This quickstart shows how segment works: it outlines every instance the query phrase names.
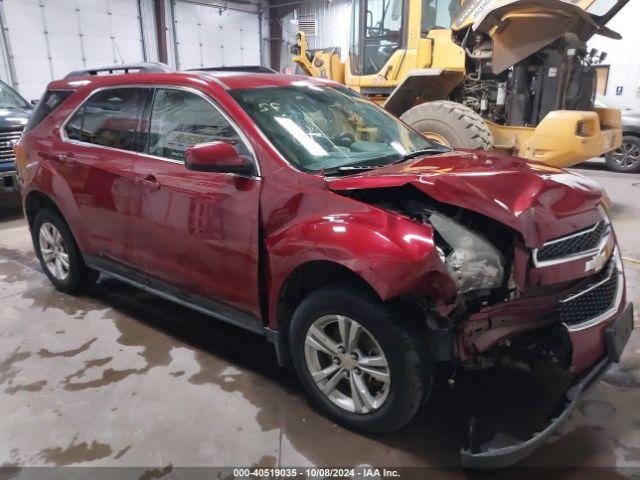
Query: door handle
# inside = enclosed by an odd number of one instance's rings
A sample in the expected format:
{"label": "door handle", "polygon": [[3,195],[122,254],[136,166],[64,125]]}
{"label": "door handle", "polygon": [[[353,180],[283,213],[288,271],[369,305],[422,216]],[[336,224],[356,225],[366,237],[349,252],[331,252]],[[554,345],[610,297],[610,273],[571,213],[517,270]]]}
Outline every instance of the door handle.
{"label": "door handle", "polygon": [[64,165],[72,165],[73,163],[73,155],[71,154],[60,154],[56,157],[60,163]]}
{"label": "door handle", "polygon": [[155,176],[150,174],[142,178],[138,179],[138,181],[142,186],[145,189],[151,192],[154,192],[159,190],[161,186],[158,182]]}

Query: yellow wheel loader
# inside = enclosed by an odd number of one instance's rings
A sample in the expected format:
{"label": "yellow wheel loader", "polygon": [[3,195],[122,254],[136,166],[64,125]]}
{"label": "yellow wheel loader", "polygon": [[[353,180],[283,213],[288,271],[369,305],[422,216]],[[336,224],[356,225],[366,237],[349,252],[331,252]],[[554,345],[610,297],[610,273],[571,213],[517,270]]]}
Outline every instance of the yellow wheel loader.
{"label": "yellow wheel loader", "polygon": [[299,32],[291,51],[295,62],[309,75],[333,79],[369,97],[433,140],[449,146],[501,150],[558,167],[566,167],[620,148],[622,138],[620,110],[594,107],[596,75],[593,66],[604,60],[604,55],[586,48],[586,41],[596,34],[619,39],[620,35],[607,28],[606,24],[629,0],[353,0],[349,49],[346,62],[342,64],[339,49],[333,48],[310,52],[304,32]]}

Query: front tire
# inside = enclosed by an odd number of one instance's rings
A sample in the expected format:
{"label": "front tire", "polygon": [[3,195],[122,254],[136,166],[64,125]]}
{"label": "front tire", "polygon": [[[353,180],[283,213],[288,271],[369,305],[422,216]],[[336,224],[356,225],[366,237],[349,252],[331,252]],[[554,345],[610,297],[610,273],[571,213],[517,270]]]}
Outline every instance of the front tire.
{"label": "front tire", "polygon": [[413,107],[401,115],[401,119],[429,139],[454,147],[488,150],[493,147],[493,139],[490,129],[480,115],[470,108],[453,101],[442,100],[422,103]]}
{"label": "front tire", "polygon": [[629,173],[636,173],[640,172],[640,138],[632,135],[623,135],[622,144],[620,148],[605,155],[605,161],[608,169],[616,172]]}
{"label": "front tire", "polygon": [[34,221],[32,234],[34,247],[38,258],[46,275],[58,290],[71,294],[82,293],[91,287],[98,280],[98,272],[88,268],[84,261],[73,236],[65,221],[53,210],[46,208],[37,213]]}
{"label": "front tire", "polygon": [[348,287],[326,287],[314,292],[301,302],[292,318],[289,338],[294,367],[307,394],[323,413],[345,426],[372,433],[390,432],[399,429],[411,420],[430,391],[432,380],[432,370],[419,335],[409,327],[407,318],[394,318],[392,311],[379,301],[364,293]]}

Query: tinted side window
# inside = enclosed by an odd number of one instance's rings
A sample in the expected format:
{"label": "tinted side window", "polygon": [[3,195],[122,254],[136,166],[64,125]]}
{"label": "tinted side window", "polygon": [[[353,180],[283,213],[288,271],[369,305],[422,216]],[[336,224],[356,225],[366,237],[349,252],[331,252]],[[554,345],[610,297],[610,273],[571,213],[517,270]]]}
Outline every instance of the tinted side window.
{"label": "tinted side window", "polygon": [[188,146],[196,144],[217,141],[225,141],[235,146],[240,154],[250,156],[248,149],[234,128],[215,107],[201,97],[193,93],[170,89],[158,89],[155,94],[152,108],[151,117],[148,153],[170,159],[184,161],[184,152]]}
{"label": "tinted side window", "polygon": [[86,101],[85,105],[71,118],[66,128],[68,138],[103,146],[126,150],[141,151],[139,140],[141,123],[144,106],[149,94],[149,89],[141,88],[122,88],[120,89],[111,89],[96,93]]}
{"label": "tinted side window", "polygon": [[84,113],[84,105],[79,109],[78,109],[71,119],[67,123],[65,129],[66,134],[67,138],[74,140],[80,140],[82,136],[82,125]]}
{"label": "tinted side window", "polygon": [[25,130],[26,131],[32,130],[34,128],[45,118],[59,106],[63,101],[74,93],[73,91],[47,91],[39,102],[34,110],[31,114]]}

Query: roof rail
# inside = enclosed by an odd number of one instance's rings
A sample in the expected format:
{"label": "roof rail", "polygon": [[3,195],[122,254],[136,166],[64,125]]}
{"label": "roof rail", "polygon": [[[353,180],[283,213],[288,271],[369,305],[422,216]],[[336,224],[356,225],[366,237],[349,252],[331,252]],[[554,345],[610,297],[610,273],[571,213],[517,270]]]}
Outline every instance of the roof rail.
{"label": "roof rail", "polygon": [[85,69],[81,69],[70,72],[65,78],[89,76],[101,75],[102,74],[153,73],[168,73],[173,71],[168,66],[162,63],[152,62],[140,62],[142,63],[122,64],[116,64],[116,65]]}
{"label": "roof rail", "polygon": [[193,71],[216,72],[237,72],[260,73],[277,73],[276,71],[270,68],[258,65],[247,65],[243,66],[235,66],[213,67],[204,67],[188,69],[187,71]]}

